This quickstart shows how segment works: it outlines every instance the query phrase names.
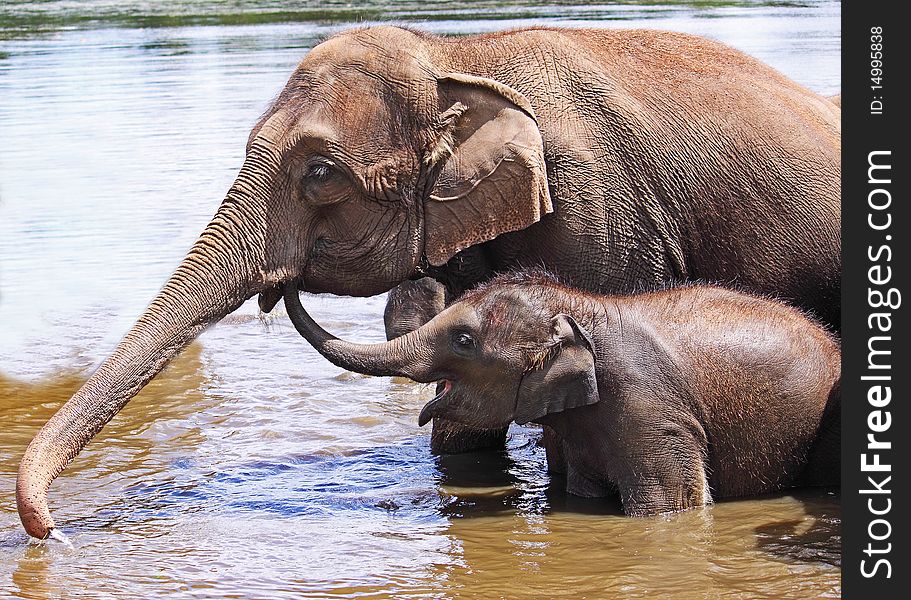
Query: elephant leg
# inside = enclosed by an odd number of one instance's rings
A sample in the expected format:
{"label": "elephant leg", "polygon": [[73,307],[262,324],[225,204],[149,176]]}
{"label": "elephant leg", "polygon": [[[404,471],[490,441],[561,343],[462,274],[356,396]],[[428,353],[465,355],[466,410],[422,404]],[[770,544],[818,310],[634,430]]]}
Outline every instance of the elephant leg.
{"label": "elephant leg", "polygon": [[[445,286],[431,278],[424,278],[412,281],[405,281],[389,292],[384,317],[387,339],[392,339],[413,331],[427,322],[444,309],[448,295]],[[474,428],[451,421],[435,418],[433,422],[431,440],[431,449],[434,454],[452,454],[490,449],[499,449],[505,446],[507,428],[490,430]]]}
{"label": "elephant leg", "polygon": [[839,486],[841,479],[841,413],[840,409],[841,397],[840,380],[831,390],[814,443],[809,452],[807,463],[801,476],[795,484],[802,486]]}
{"label": "elephant leg", "polygon": [[668,512],[674,512],[706,505],[713,502],[703,457],[703,451],[694,440],[687,440],[684,434],[677,432],[672,442],[655,445],[646,444],[641,448],[618,461],[624,472],[619,476],[617,485],[625,513],[630,516],[645,516]]}
{"label": "elephant leg", "polygon": [[563,441],[553,428],[546,425],[542,425],[543,433],[542,437],[538,444],[545,449],[548,472],[562,475],[567,473],[567,463],[563,447]]}
{"label": "elephant leg", "polygon": [[621,499],[624,513],[630,516],[645,516],[696,508],[713,502],[706,463],[708,440],[700,421],[683,409],[662,411],[669,403],[670,396],[666,394],[660,396],[646,386],[664,387],[665,383],[658,377],[651,377],[620,394],[617,412],[612,416],[611,424],[624,433],[608,441],[600,456],[603,466],[612,474],[609,478],[615,483]]}
{"label": "elephant leg", "polygon": [[565,464],[566,472],[566,489],[567,493],[586,498],[601,498],[609,496],[614,489],[606,482],[589,476],[582,471],[578,469],[576,465],[570,462]]}

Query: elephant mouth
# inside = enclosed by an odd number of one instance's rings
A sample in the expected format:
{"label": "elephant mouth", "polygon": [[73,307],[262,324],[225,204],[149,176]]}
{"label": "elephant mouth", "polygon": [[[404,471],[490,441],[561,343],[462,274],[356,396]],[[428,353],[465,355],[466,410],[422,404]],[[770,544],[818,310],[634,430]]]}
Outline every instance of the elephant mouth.
{"label": "elephant mouth", "polygon": [[423,407],[419,415],[418,424],[422,427],[428,423],[436,414],[442,408],[449,402],[448,392],[452,389],[452,382],[447,379],[443,379],[444,388],[431,400]]}
{"label": "elephant mouth", "polygon": [[259,293],[258,298],[258,303],[260,310],[264,313],[269,313],[275,306],[282,297],[283,292],[281,287],[276,285],[266,289]]}

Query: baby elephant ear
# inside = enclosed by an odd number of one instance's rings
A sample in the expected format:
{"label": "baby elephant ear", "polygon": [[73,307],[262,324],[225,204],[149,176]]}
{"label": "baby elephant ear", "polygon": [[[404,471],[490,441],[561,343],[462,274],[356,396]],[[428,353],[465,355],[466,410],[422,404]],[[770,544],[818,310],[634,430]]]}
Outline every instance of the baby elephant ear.
{"label": "baby elephant ear", "polygon": [[569,315],[559,314],[551,322],[554,341],[560,345],[558,351],[538,369],[526,373],[519,387],[517,404],[514,419],[517,423],[522,424],[538,419],[546,415],[592,404],[598,401],[599,397],[595,367],[594,345],[589,334]]}
{"label": "baby elephant ear", "polygon": [[437,79],[441,108],[439,136],[428,153],[427,161],[440,172],[425,204],[425,254],[431,265],[441,266],[460,250],[492,239],[503,233],[526,228],[553,210],[548,187],[542,140],[533,110],[527,99],[517,91],[495,80],[461,74],[451,73]]}

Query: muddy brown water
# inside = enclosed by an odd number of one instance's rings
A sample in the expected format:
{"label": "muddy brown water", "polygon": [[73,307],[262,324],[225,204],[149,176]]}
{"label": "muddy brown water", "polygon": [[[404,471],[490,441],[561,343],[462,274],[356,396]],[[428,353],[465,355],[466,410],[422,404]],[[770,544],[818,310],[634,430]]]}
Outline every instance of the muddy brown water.
{"label": "muddy brown water", "polygon": [[[622,517],[615,502],[568,497],[546,472],[535,428],[513,426],[506,452],[439,458],[428,453],[428,430],[416,427],[417,412],[433,390],[403,380],[356,376],[329,365],[297,336],[283,312],[261,317],[252,301],[199,339],[119,414],[56,481],[50,492],[52,512],[74,547],[29,542],[18,521],[13,492],[17,465],[30,438],[110,351],[172,270],[214,211],[242,161],[247,131],[307,50],[349,18],[412,20],[433,32],[462,34],[540,23],[597,27],[644,26],[715,36],[764,60],[813,89],[830,95],[839,91],[839,3],[737,2],[548,7],[514,3],[370,3],[372,12],[354,14],[341,3],[327,13],[285,12],[291,2],[181,2],[179,19],[160,15],[155,3],[95,2],[82,14],[69,2],[3,3],[0,14],[0,597],[255,597],[426,598],[471,597],[813,598],[839,596],[839,497],[832,491],[809,490],[723,503],[677,515],[635,520]],[[363,341],[381,340],[383,297],[354,299],[326,296],[304,298],[316,318],[338,335]]]}

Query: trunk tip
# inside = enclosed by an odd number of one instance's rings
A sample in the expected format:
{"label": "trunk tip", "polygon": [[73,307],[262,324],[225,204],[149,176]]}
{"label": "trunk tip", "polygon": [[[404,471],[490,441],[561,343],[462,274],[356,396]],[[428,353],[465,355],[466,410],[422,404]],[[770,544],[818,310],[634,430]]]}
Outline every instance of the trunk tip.
{"label": "trunk tip", "polygon": [[[27,534],[33,538],[40,540],[51,538],[61,541],[65,540],[65,536],[57,529],[47,509],[41,510],[19,507],[19,516]],[[63,540],[59,539],[63,536]]]}
{"label": "trunk tip", "polygon": [[38,486],[34,485],[33,481],[23,477],[21,473],[17,481],[16,497],[18,513],[25,530],[29,536],[42,540],[46,539],[56,531],[54,522],[49,511],[46,492],[42,492]]}

